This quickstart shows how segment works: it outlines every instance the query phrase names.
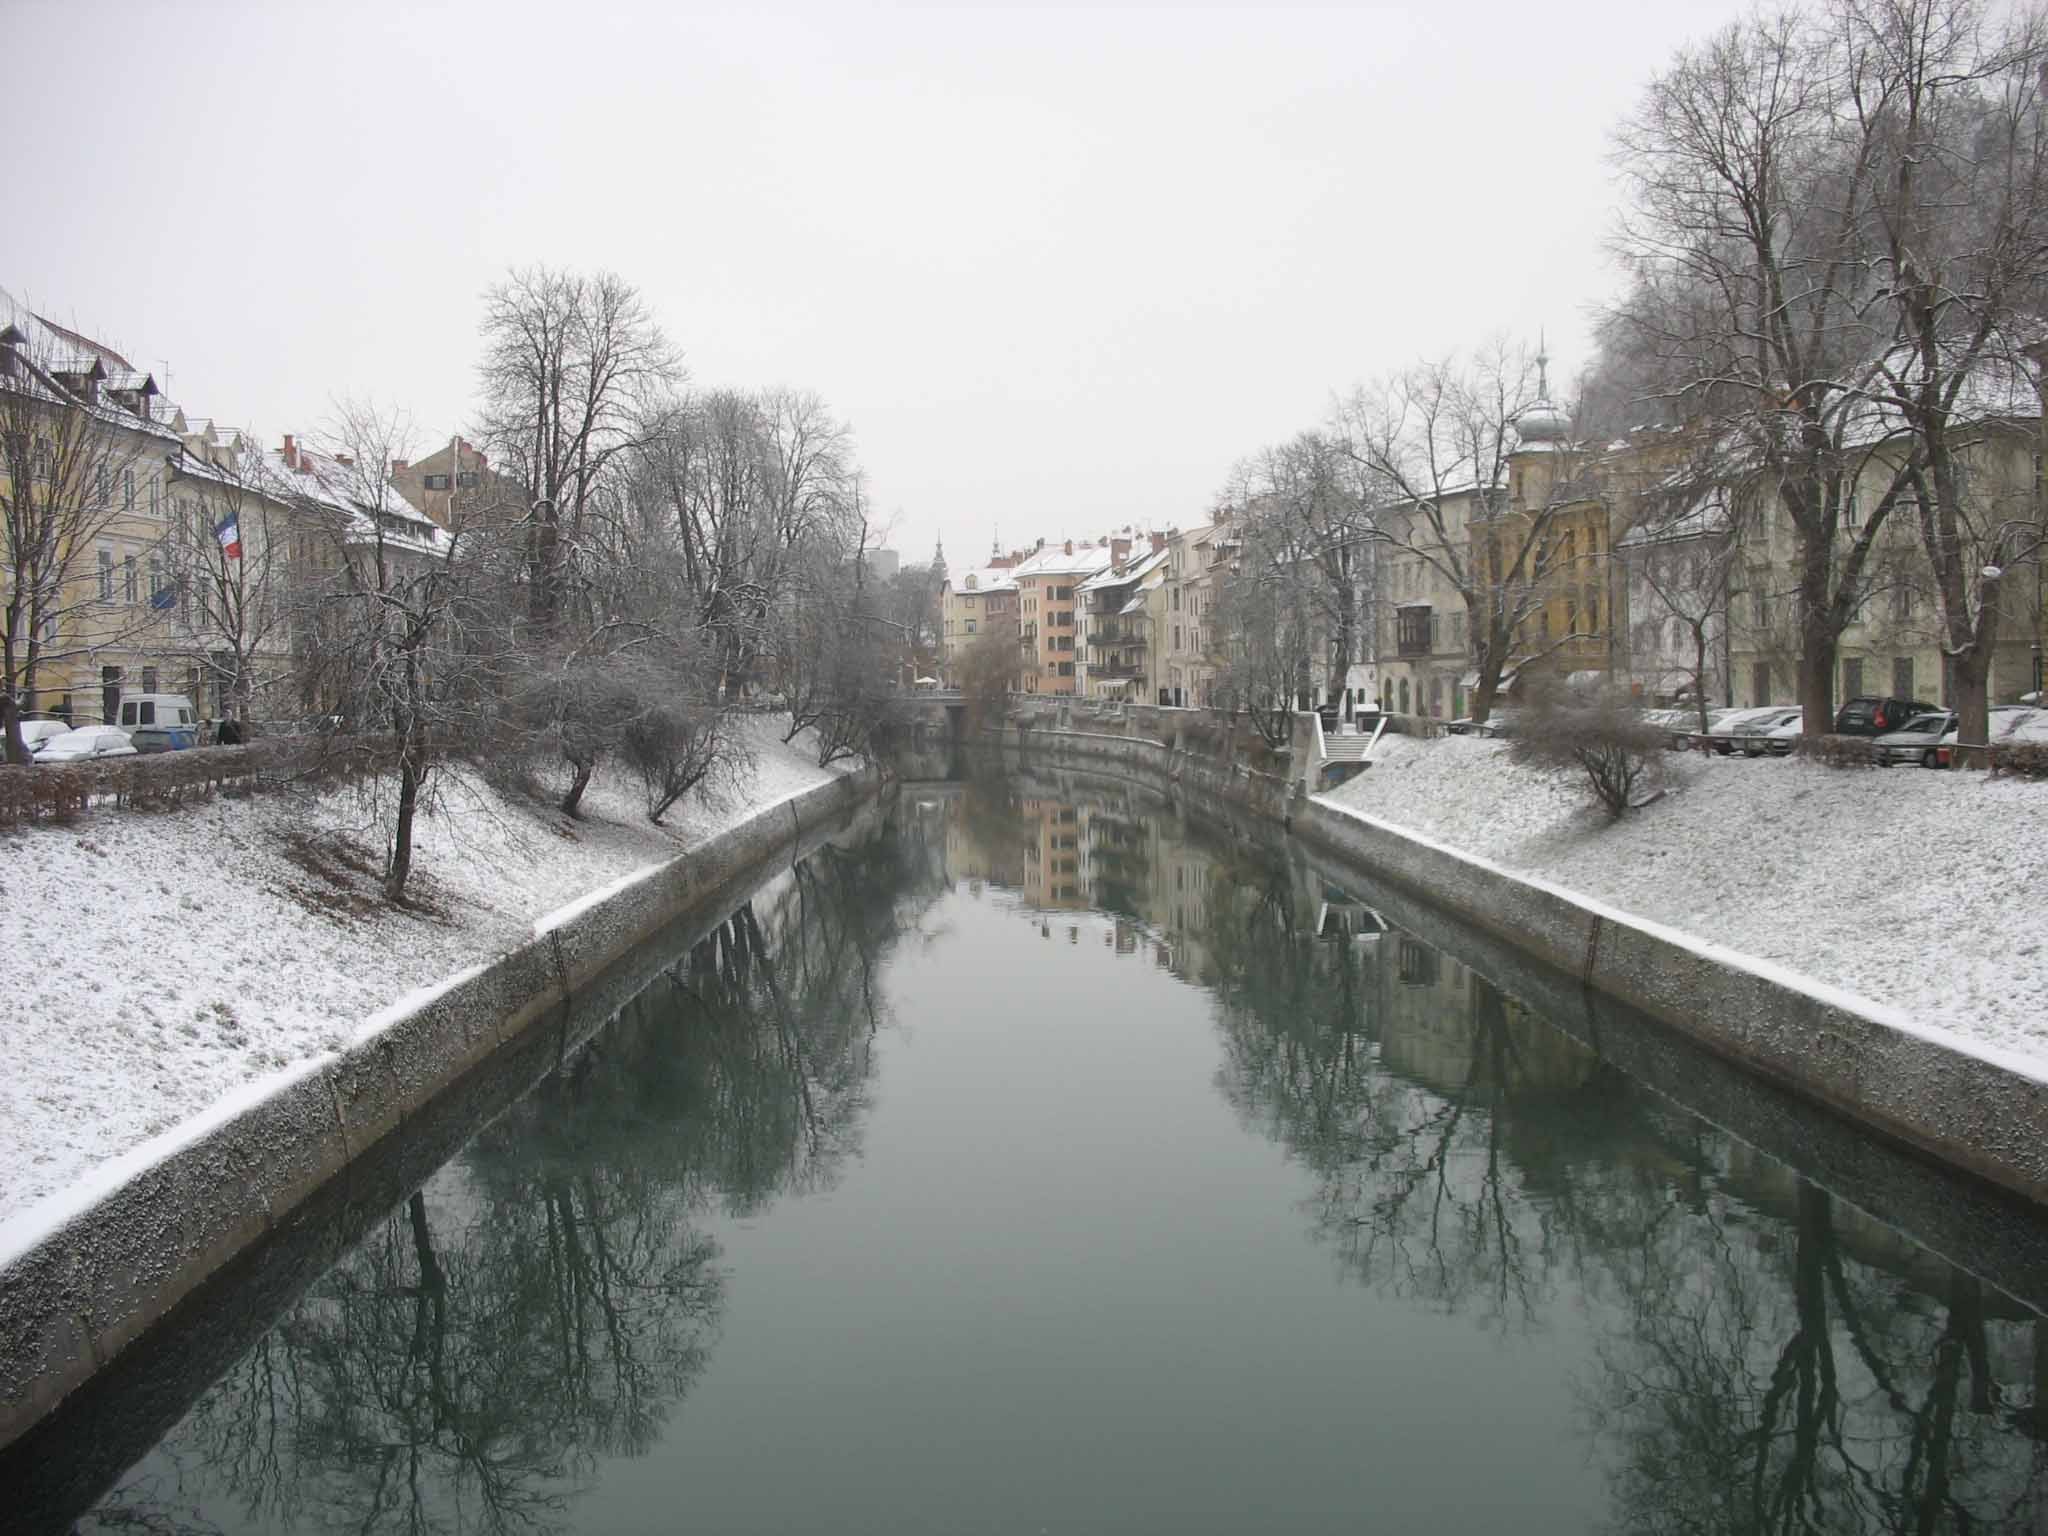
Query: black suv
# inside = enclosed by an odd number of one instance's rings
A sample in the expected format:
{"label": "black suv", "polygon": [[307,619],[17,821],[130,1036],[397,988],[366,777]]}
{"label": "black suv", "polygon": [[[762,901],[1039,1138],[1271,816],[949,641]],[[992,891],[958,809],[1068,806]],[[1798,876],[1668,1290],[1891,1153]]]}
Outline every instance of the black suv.
{"label": "black suv", "polygon": [[1856,697],[1846,702],[1838,712],[1834,725],[1835,735],[1874,736],[1897,730],[1916,715],[1938,712],[1939,706],[1925,702],[1892,697]]}

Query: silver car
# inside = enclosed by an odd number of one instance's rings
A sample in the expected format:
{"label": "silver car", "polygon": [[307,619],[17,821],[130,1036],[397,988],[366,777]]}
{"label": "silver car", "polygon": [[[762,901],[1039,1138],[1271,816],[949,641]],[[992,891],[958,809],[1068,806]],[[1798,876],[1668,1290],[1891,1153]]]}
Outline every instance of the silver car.
{"label": "silver car", "polygon": [[1778,728],[1802,717],[1798,706],[1773,706],[1744,711],[1716,725],[1708,737],[1709,745],[1724,754],[1737,750],[1756,758],[1765,754],[1767,738]]}
{"label": "silver car", "polygon": [[1952,711],[1943,710],[1915,715],[1897,730],[1881,734],[1873,739],[1872,746],[1880,763],[1885,765],[1914,764],[1932,768],[1937,766],[1938,747],[1944,735],[1955,727],[1956,717]]}

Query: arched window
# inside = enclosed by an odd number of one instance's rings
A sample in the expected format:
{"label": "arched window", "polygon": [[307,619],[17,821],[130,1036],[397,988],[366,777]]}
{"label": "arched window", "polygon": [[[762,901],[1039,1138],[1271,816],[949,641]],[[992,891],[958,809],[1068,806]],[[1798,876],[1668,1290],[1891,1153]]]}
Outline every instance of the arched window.
{"label": "arched window", "polygon": [[1432,718],[1440,718],[1442,701],[1441,678],[1431,678],[1429,685],[1429,701],[1428,712]]}
{"label": "arched window", "polygon": [[1399,713],[1406,714],[1410,712],[1410,685],[1408,680],[1404,678],[1399,682]]}

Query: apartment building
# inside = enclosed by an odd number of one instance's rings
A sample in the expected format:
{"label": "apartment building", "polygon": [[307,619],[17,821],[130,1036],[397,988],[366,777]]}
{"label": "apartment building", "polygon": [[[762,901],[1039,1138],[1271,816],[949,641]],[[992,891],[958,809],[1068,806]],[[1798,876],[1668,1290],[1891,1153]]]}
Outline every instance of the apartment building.
{"label": "apartment building", "polygon": [[959,687],[964,673],[960,663],[970,648],[990,635],[1010,635],[1009,643],[1016,644],[1018,586],[1011,569],[1018,557],[996,557],[989,565],[947,577],[941,588],[941,644],[940,677],[944,687]]}
{"label": "apartment building", "polygon": [[1020,659],[1023,692],[1043,695],[1072,696],[1078,692],[1080,584],[1109,567],[1114,557],[1110,546],[1068,540],[1057,546],[1041,546],[1011,572],[1017,587]]}

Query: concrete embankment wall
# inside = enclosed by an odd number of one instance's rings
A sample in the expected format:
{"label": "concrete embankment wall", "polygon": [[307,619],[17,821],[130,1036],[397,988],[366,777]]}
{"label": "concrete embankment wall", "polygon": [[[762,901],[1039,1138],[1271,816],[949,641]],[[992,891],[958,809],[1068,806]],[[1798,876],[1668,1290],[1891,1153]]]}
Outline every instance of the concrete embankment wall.
{"label": "concrete embankment wall", "polygon": [[2048,1203],[2048,1083],[2031,1063],[1921,1030],[1911,1017],[1780,967],[1710,944],[1449,848],[1407,830],[1303,793],[1291,778],[1246,771],[1150,739],[1039,721],[988,736],[1021,760],[1126,773],[1182,794],[1199,807],[1229,809],[1282,823],[1296,838],[1390,885],[1415,893],[1599,994],[1619,1000],[1812,1101],[2038,1203]]}
{"label": "concrete embankment wall", "polygon": [[485,1063],[516,1054],[545,1070],[612,1014],[636,990],[634,947],[697,912],[734,899],[776,859],[818,840],[877,788],[870,773],[838,778],[761,807],[745,821],[658,867],[601,891],[543,920],[532,941],[367,1021],[347,1048],[278,1075],[95,1172],[85,1183],[8,1225],[0,1255],[0,1447],[13,1442],[201,1285],[401,1131],[430,1117],[449,1090]]}

